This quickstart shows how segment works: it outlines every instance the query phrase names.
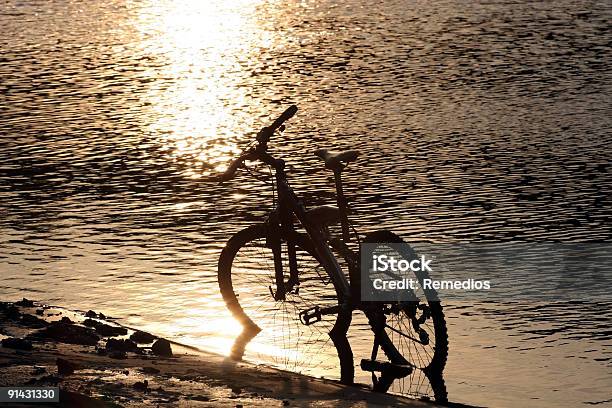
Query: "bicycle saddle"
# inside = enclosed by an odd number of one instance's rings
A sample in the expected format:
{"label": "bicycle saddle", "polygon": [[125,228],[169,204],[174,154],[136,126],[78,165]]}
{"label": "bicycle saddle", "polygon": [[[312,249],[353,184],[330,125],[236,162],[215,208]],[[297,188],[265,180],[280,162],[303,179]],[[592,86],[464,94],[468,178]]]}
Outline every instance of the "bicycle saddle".
{"label": "bicycle saddle", "polygon": [[359,152],[355,150],[339,151],[341,152],[330,151],[326,149],[319,149],[314,152],[315,155],[325,161],[325,167],[332,170],[341,170],[343,167],[343,163],[347,164],[356,160],[359,155]]}

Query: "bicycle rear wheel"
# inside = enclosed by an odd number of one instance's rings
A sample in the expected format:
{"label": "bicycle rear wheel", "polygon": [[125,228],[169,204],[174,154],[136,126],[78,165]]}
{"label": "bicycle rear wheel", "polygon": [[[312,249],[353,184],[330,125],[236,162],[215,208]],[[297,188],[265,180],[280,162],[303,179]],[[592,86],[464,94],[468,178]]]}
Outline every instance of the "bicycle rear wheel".
{"label": "bicycle rear wheel", "polygon": [[[229,240],[220,257],[218,268],[218,280],[222,296],[230,312],[244,327],[247,338],[254,337],[246,351],[247,358],[269,363],[280,368],[317,375],[324,374],[340,378],[345,383],[352,383],[354,371],[352,354],[345,333],[350,323],[350,311],[321,316],[321,320],[310,325],[303,324],[300,320],[299,313],[317,307],[322,309],[342,304],[342,294],[337,292],[314,253],[309,237],[303,234],[295,234],[296,254],[300,284],[287,293],[284,300],[275,300],[276,282],[273,251],[267,244],[268,227],[262,224],[253,226],[239,232]],[[281,250],[285,283],[289,276],[289,261],[286,248],[286,239],[281,239]],[[340,359],[339,370],[334,355]]]}
{"label": "bicycle rear wheel", "polygon": [[[379,302],[368,305],[364,310],[375,337],[373,352],[371,358],[376,360],[378,347],[382,350],[391,363],[399,365],[410,365],[425,372],[429,376],[441,375],[447,360],[448,352],[448,334],[442,306],[440,301],[427,300],[437,298],[436,293],[426,293],[422,291],[414,294],[415,300],[408,302]],[[363,243],[393,244],[405,243],[400,237],[389,231],[382,230],[367,235]],[[414,375],[398,379],[394,382],[392,390],[401,393],[411,388],[409,383]],[[420,282],[427,277],[425,272],[421,272],[417,278]],[[373,376],[373,381],[376,387],[377,378]]]}

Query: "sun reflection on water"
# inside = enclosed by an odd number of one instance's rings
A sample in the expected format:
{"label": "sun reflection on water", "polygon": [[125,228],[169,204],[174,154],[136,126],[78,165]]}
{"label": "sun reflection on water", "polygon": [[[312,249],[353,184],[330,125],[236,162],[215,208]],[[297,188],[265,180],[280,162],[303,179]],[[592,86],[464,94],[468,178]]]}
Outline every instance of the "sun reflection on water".
{"label": "sun reflection on water", "polygon": [[260,28],[253,9],[262,1],[244,0],[222,1],[183,1],[152,2],[142,8],[138,28],[144,40],[145,52],[163,61],[148,90],[145,104],[150,107],[150,122],[147,129],[153,134],[162,135],[172,158],[191,161],[194,165],[187,171],[188,176],[199,177],[209,172],[222,170],[224,164],[238,152],[236,137],[249,131],[253,121],[244,108],[259,103],[249,96],[247,88],[241,85],[237,79],[243,77],[242,72],[250,59],[256,57],[255,51],[258,47],[267,46],[269,41],[266,31]]}

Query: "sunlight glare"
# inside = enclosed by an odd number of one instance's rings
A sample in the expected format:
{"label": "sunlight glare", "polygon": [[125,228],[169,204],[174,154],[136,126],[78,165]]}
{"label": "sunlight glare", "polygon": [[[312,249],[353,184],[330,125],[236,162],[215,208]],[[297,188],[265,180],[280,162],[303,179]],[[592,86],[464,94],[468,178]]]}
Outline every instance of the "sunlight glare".
{"label": "sunlight glare", "polygon": [[[217,172],[220,164],[225,163],[239,152],[235,142],[238,135],[247,133],[252,122],[245,109],[240,108],[255,103],[247,97],[245,89],[236,82],[236,77],[241,77],[242,63],[255,55],[254,49],[266,44],[266,36],[254,17],[254,8],[262,1],[250,0],[212,1],[181,1],[150,2],[144,9],[138,27],[144,38],[146,52],[155,54],[163,63],[159,70],[150,74],[156,79],[150,87],[147,97],[151,112],[150,131],[164,138],[164,143],[171,146],[171,157],[192,162],[194,167],[187,175],[195,178],[202,168]],[[151,15],[160,16],[154,20],[147,17]]]}

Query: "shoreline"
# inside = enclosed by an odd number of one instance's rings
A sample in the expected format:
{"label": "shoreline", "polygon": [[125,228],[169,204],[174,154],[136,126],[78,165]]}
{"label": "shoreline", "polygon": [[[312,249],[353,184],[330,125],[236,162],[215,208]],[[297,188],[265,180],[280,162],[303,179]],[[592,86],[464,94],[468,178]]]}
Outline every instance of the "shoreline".
{"label": "shoreline", "polygon": [[[136,407],[159,406],[203,407],[220,406],[243,407],[251,406],[376,407],[435,407],[433,402],[416,400],[400,396],[372,392],[362,385],[346,386],[333,380],[321,379],[265,366],[233,361],[226,357],[169,341],[116,324],[113,319],[93,311],[82,313],[23,299],[18,302],[0,302],[0,386],[60,386],[60,403],[54,406],[71,407]],[[31,404],[11,403],[11,406],[35,406]],[[43,403],[38,406],[52,406],[55,404]]]}

